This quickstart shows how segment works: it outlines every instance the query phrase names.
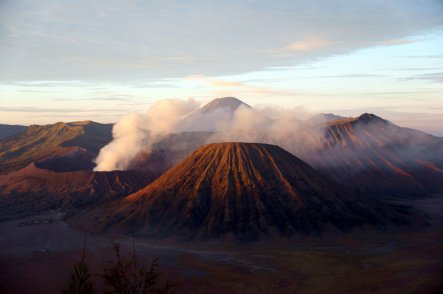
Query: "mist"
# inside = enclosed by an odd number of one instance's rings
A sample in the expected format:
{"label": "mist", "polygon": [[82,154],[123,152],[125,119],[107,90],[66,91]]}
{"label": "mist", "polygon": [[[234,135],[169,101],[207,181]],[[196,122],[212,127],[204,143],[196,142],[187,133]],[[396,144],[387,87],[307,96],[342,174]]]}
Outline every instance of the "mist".
{"label": "mist", "polygon": [[[139,153],[149,154],[158,143],[162,142],[162,146],[172,150],[183,148],[195,147],[184,137],[168,144],[173,146],[165,146],[163,139],[173,133],[205,132],[204,143],[238,142],[264,143],[278,145],[315,167],[338,166],[352,164],[354,169],[360,166],[364,168],[369,167],[373,164],[374,154],[367,154],[367,146],[376,146],[389,145],[393,139],[403,141],[402,153],[407,153],[411,142],[425,141],[429,139],[427,134],[418,132],[411,138],[398,132],[398,128],[390,123],[381,119],[375,120],[375,124],[367,125],[362,129],[353,130],[346,138],[338,138],[343,134],[335,134],[333,129],[325,127],[327,123],[327,118],[322,116],[316,116],[303,107],[298,107],[287,109],[269,105],[252,108],[243,103],[234,110],[228,107],[220,107],[209,112],[200,110],[200,103],[193,99],[184,100],[170,99],[157,102],[144,113],[131,113],[125,116],[113,127],[113,141],[101,149],[96,161],[95,171],[127,170]],[[362,144],[361,148],[348,148],[349,144]],[[371,137],[371,133],[379,135]],[[377,121],[384,126],[378,126]]]}
{"label": "mist", "polygon": [[[281,145],[291,151],[303,144],[314,144],[312,133],[309,137],[301,135],[307,131],[307,125],[298,118],[306,118],[309,114],[307,110],[301,107],[290,109],[285,109],[272,106],[263,106],[256,108],[246,107],[242,105],[233,111],[227,108],[221,108],[209,113],[202,113],[198,111],[200,103],[193,99],[184,100],[174,99],[168,99],[157,102],[144,113],[130,113],[121,118],[113,129],[113,141],[101,149],[96,160],[97,165],[94,170],[99,171],[126,170],[130,165],[132,160],[141,152],[150,152],[153,146],[171,133],[178,132],[209,132],[213,133],[207,138],[207,143],[234,141],[266,143]],[[306,137],[304,141],[300,141],[300,137]]]}

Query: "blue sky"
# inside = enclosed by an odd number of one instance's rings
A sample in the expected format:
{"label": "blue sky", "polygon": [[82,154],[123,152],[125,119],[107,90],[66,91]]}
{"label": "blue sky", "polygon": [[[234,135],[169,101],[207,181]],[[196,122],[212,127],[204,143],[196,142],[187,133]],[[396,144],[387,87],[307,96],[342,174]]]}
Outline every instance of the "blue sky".
{"label": "blue sky", "polygon": [[38,1],[2,0],[0,4],[0,123],[46,123],[90,119],[102,122],[114,122],[128,111],[143,111],[158,99],[195,97],[203,102],[222,96],[235,96],[252,105],[275,104],[287,108],[302,107],[308,112],[332,112],[343,115],[357,115],[363,112],[373,112],[401,125],[420,129],[443,136],[443,29],[443,1],[399,1],[185,1]]}

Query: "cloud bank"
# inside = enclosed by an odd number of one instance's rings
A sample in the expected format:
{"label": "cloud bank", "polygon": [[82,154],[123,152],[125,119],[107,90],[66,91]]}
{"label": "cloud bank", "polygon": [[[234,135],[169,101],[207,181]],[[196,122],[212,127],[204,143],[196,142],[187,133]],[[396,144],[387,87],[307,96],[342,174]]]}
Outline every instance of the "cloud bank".
{"label": "cloud bank", "polygon": [[[197,0],[184,2],[179,0],[165,1],[90,1],[82,0],[61,2],[46,0],[39,1],[5,0],[1,2],[0,17],[1,39],[0,55],[1,61],[0,80],[10,81],[17,80],[113,80],[145,78],[169,78],[201,73],[211,76],[235,74],[259,70],[267,67],[293,65],[373,46],[404,44],[408,39],[437,29],[443,25],[443,2],[439,0],[346,1],[342,0],[309,1],[299,0],[255,1],[209,1]],[[275,54],[286,47],[285,54]]]}

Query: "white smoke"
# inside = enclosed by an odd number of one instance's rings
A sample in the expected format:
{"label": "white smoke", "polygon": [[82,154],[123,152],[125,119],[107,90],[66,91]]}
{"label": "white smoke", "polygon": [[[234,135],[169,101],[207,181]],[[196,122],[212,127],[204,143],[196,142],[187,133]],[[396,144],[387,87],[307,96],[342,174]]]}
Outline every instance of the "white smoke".
{"label": "white smoke", "polygon": [[94,170],[99,171],[125,170],[140,151],[145,150],[149,150],[154,143],[157,142],[166,135],[175,130],[177,123],[185,116],[199,107],[199,103],[193,99],[184,100],[174,99],[168,99],[159,101],[149,108],[145,114],[131,113],[124,116],[113,128],[113,141],[101,149],[96,160],[97,165]]}
{"label": "white smoke", "polygon": [[309,151],[320,147],[322,142],[324,124],[311,124],[304,119],[309,115],[305,108],[284,109],[267,106],[269,107],[250,108],[240,107],[235,111],[232,119],[219,124],[213,135],[209,138],[208,142],[226,142],[230,141],[237,142],[244,142],[265,143],[278,145],[291,152],[300,156]]}
{"label": "white smoke", "polygon": [[192,99],[186,100],[162,100],[153,105],[145,114],[132,113],[125,116],[113,127],[113,141],[101,149],[96,161],[95,171],[126,170],[136,156],[142,152],[149,153],[153,145],[160,141],[172,132],[186,132],[211,131],[212,135],[208,136],[207,143],[233,141],[266,143],[279,145],[291,152],[295,153],[306,148],[311,149],[320,142],[321,131],[313,133],[313,129],[319,130],[321,129],[305,123],[300,118],[305,119],[309,114],[307,110],[303,108],[284,109],[270,106],[252,108],[242,105],[234,111],[228,107],[215,109],[212,113],[204,113],[197,111],[199,103]]}
{"label": "white smoke", "polygon": [[[132,113],[125,116],[116,124],[113,130],[113,141],[101,149],[96,161],[96,171],[124,170],[130,167],[137,155],[150,153],[156,143],[161,143],[161,147],[176,151],[181,148],[183,152],[176,158],[167,158],[173,161],[188,153],[202,143],[229,142],[248,142],[265,143],[278,145],[314,166],[347,164],[349,159],[361,158],[355,162],[366,165],[365,157],[366,153],[358,154],[356,150],[347,148],[346,141],[338,141],[334,134],[325,135],[325,126],[327,119],[318,116],[311,120],[305,119],[313,115],[303,108],[285,109],[273,107],[260,107],[252,108],[242,105],[235,110],[228,107],[220,107],[210,112],[198,111],[199,103],[191,98],[187,100],[163,100],[156,103],[143,114]],[[383,127],[386,138],[379,134],[378,127],[373,125],[373,130],[367,125],[361,132],[354,130],[350,139],[359,144],[375,146],[389,144],[391,138],[403,138],[406,144],[417,137],[412,138],[399,134],[397,127],[390,131],[388,127]],[[211,132],[197,138],[190,135],[182,136],[175,136],[176,140],[162,140],[172,133],[197,132],[207,132]],[[367,132],[377,134],[373,139]]]}

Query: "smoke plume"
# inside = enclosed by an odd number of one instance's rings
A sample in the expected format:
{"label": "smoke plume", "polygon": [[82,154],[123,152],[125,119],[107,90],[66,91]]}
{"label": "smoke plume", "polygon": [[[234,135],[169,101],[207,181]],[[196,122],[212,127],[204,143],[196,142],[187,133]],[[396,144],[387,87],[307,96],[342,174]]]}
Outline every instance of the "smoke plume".
{"label": "smoke plume", "polygon": [[149,150],[153,144],[175,129],[176,125],[185,115],[190,113],[199,107],[199,103],[193,99],[184,100],[174,99],[168,99],[159,101],[149,108],[145,114],[133,113],[128,114],[121,119],[113,128],[113,141],[101,149],[96,160],[97,165],[94,170],[99,171],[126,170],[132,160],[141,150]]}
{"label": "smoke plume", "polygon": [[[265,143],[278,145],[316,167],[350,165],[354,168],[372,166],[376,159],[392,158],[392,154],[376,153],[369,146],[379,147],[389,145],[392,139],[401,145],[396,147],[396,153],[403,152],[421,153],[416,150],[411,150],[411,142],[427,142],[432,139],[426,134],[419,132],[414,133],[397,127],[382,119],[371,119],[371,124],[363,122],[362,127],[351,130],[345,129],[325,128],[328,118],[319,116],[306,120],[311,115],[305,108],[283,109],[269,106],[253,108],[234,98],[225,98],[223,107],[209,107],[199,108],[199,103],[193,99],[183,100],[165,100],[157,102],[143,114],[132,113],[125,116],[113,128],[113,141],[101,150],[96,160],[96,171],[124,170],[136,163],[135,159],[138,154],[149,154],[156,145],[179,153],[171,154],[167,158],[172,164],[199,146],[203,143],[232,142],[246,142]],[[341,118],[328,113],[331,119]],[[182,135],[170,137],[173,132]]]}

